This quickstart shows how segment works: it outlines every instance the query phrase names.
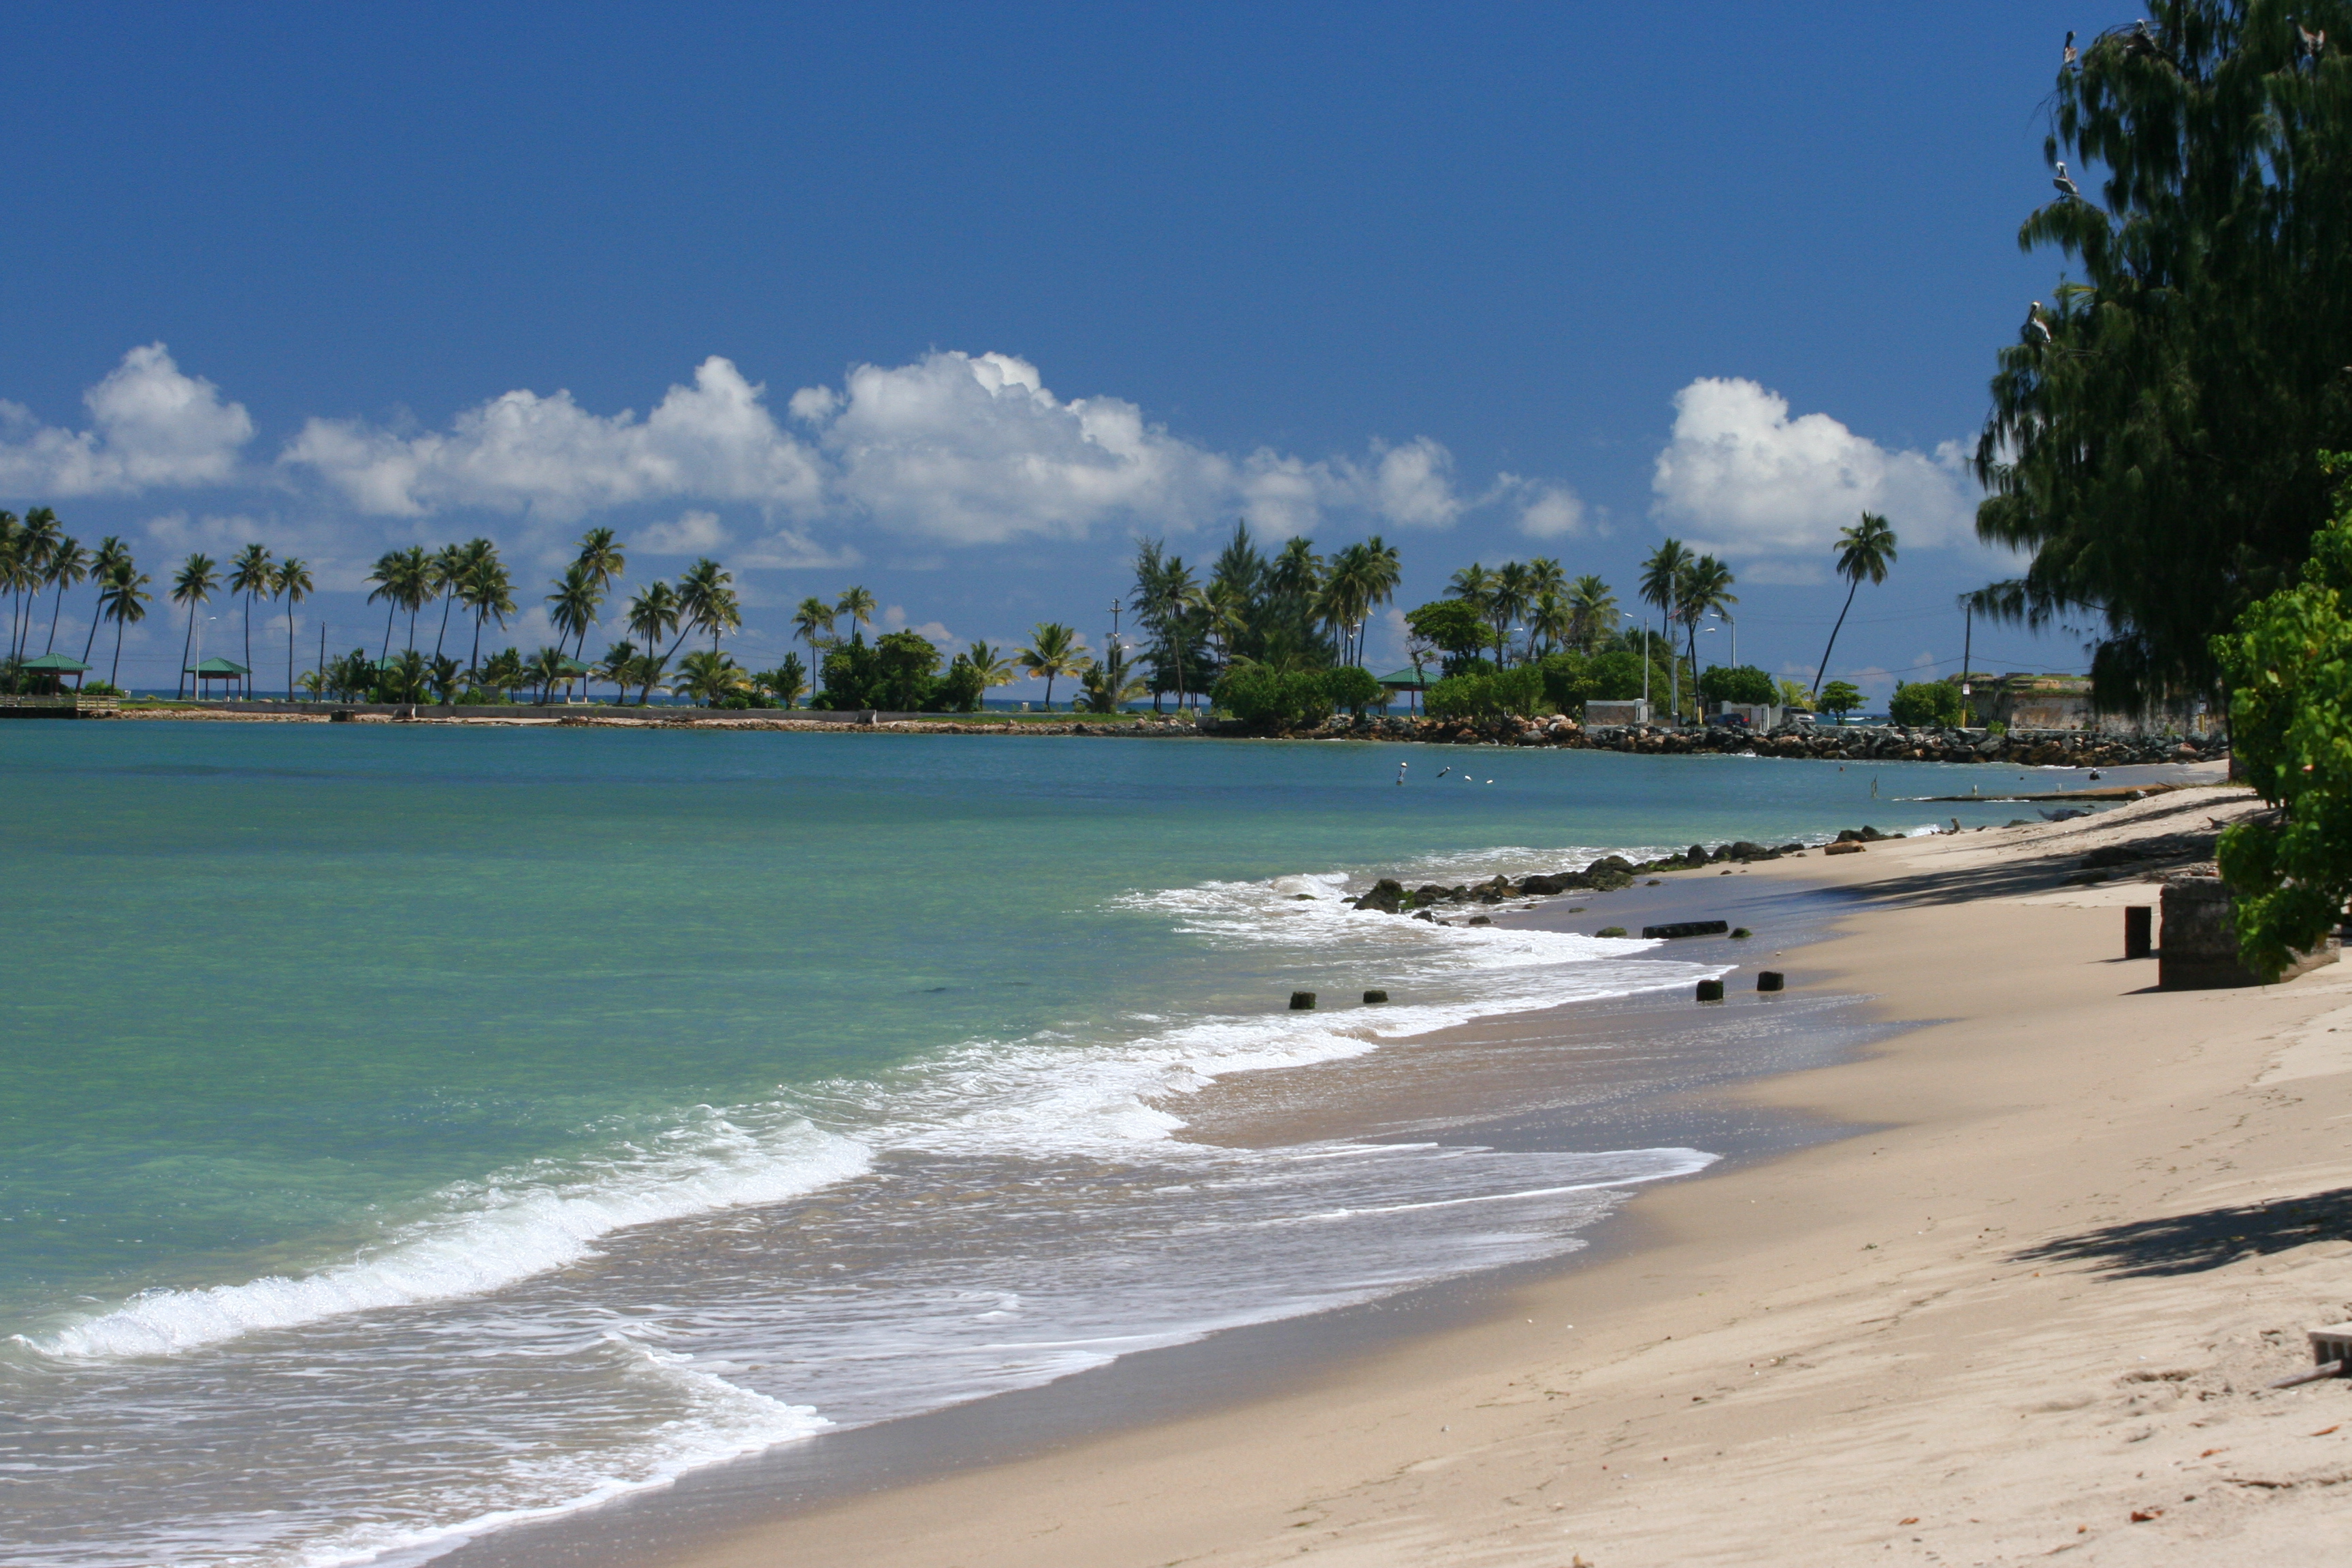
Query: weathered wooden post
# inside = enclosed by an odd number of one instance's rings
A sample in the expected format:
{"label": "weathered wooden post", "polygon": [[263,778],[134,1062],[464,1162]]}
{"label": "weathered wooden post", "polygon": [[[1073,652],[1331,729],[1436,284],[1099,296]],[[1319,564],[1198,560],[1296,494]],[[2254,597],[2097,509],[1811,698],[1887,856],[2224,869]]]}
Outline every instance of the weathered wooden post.
{"label": "weathered wooden post", "polygon": [[2125,910],[2125,957],[2128,960],[2146,959],[2153,952],[2153,906],[2126,906]]}

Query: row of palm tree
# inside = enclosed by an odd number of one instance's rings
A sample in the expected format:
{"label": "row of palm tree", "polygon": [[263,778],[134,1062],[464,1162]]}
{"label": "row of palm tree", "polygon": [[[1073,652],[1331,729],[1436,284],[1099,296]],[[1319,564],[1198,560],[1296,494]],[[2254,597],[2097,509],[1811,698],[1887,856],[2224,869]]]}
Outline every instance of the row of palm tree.
{"label": "row of palm tree", "polygon": [[[1474,605],[1494,628],[1494,640],[1499,663],[1529,662],[1565,647],[1589,653],[1615,632],[1619,610],[1614,594],[1600,576],[1588,574],[1570,582],[1559,562],[1549,557],[1537,557],[1528,562],[1509,561],[1490,571],[1476,562],[1456,572],[1449,582],[1448,595]],[[1514,642],[1514,628],[1525,633],[1524,644]]]}

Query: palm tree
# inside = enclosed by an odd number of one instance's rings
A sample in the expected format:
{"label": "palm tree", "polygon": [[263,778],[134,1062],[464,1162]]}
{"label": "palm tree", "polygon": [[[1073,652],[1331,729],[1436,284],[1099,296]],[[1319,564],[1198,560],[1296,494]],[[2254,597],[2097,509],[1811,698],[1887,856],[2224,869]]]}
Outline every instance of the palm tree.
{"label": "palm tree", "polygon": [[377,559],[365,580],[374,585],[368,594],[366,602],[373,603],[383,600],[388,606],[386,628],[379,662],[388,659],[390,633],[403,595],[404,571],[403,552],[388,550]]}
{"label": "palm tree", "polygon": [[[128,548],[118,536],[109,535],[102,538],[90,563],[90,578],[96,584],[102,612],[107,582],[117,571],[132,566],[132,558]],[[81,661],[88,664],[93,648],[96,631],[103,617],[102,614],[94,613]]]}
{"label": "palm tree", "polygon": [[1084,647],[1073,627],[1058,623],[1039,623],[1034,627],[1032,642],[1016,655],[1019,665],[1033,676],[1043,677],[1046,682],[1045,709],[1051,710],[1054,680],[1078,668]]}
{"label": "palm tree", "polygon": [[592,674],[612,681],[616,687],[615,706],[625,700],[625,689],[631,679],[639,652],[634,643],[625,639],[612,644],[604,656],[592,668]]}
{"label": "palm tree", "polygon": [[[172,602],[188,605],[189,620],[184,649],[182,676],[185,675],[189,654],[193,645],[193,631],[198,607],[208,602],[210,595],[220,586],[215,561],[199,552],[190,555],[173,579],[171,589]],[[175,700],[180,695],[184,681],[175,682]]]}
{"label": "palm tree", "polygon": [[1862,579],[1866,577],[1875,585],[1883,584],[1897,556],[1896,537],[1885,518],[1864,510],[1857,525],[1841,531],[1836,571],[1849,582],[1849,594],[1832,633],[1812,687],[1812,695],[1818,695],[1830,655]]}
{"label": "palm tree", "polygon": [[877,600],[869,591],[862,586],[852,586],[843,593],[836,606],[837,613],[852,619],[851,641],[862,644],[860,627],[872,625],[872,615],[877,605]]}
{"label": "palm tree", "polygon": [[568,679],[569,658],[560,645],[556,647],[543,647],[531,656],[524,667],[524,677],[537,690],[536,703],[544,705],[556,685]]}
{"label": "palm tree", "polygon": [[[1693,560],[1690,552],[1678,541],[1668,536],[1643,563],[1643,573],[1638,587],[1643,600],[1662,611],[1661,634],[1672,622],[1678,591]],[[1679,716],[1678,664],[1669,652],[1670,712]]]}
{"label": "palm tree", "polygon": [[677,595],[682,628],[679,641],[698,629],[710,631],[714,654],[722,632],[740,627],[740,602],[731,587],[732,576],[716,561],[706,557],[697,560],[679,580]]}
{"label": "palm tree", "polygon": [[[611,528],[598,527],[582,535],[575,563],[584,569],[596,589],[599,607],[604,595],[625,573],[626,564],[625,549]],[[584,630],[579,644],[579,652],[584,656]]]}
{"label": "palm tree", "polygon": [[275,577],[271,555],[267,547],[258,543],[248,543],[232,562],[227,585],[233,596],[244,598],[244,639],[245,663],[248,670],[252,669],[250,641],[250,612],[254,599],[274,592]]}
{"label": "palm tree", "polygon": [[289,669],[288,695],[290,701],[294,689],[295,630],[294,609],[315,590],[309,565],[299,558],[289,557],[277,567],[273,581],[273,597],[282,595],[288,602]]}
{"label": "palm tree", "polygon": [[1119,711],[1126,702],[1145,695],[1149,683],[1132,672],[1122,649],[1113,645],[1102,658],[1087,662],[1080,676],[1083,695],[1074,706],[1077,710],[1107,714]]}
{"label": "palm tree", "polygon": [[1362,599],[1356,660],[1360,664],[1363,655],[1363,635],[1361,627],[1372,609],[1392,602],[1394,593],[1401,581],[1401,555],[1397,548],[1387,544],[1380,535],[1372,535],[1364,542],[1358,570]]}
{"label": "palm tree", "polygon": [[50,552],[47,573],[47,580],[58,588],[53,608],[52,626],[45,646],[45,653],[52,651],[61,616],[62,595],[67,587],[77,585],[89,577],[92,559],[71,536],[61,536]]}
{"label": "palm tree", "polygon": [[605,592],[593,570],[583,563],[576,562],[568,567],[545,601],[551,607],[550,620],[559,632],[558,651],[576,635],[580,646],[584,651],[584,640],[595,619]]}
{"label": "palm tree", "polygon": [[1727,614],[1728,608],[1739,601],[1729,590],[1736,580],[1728,566],[1711,554],[1699,556],[1688,565],[1679,586],[1676,614],[1685,626],[1689,658],[1696,676],[1698,666],[1696,639],[1698,623],[1709,613]]}
{"label": "palm tree", "polygon": [[0,585],[5,585],[11,596],[11,613],[5,649],[8,658],[16,656],[26,598],[40,587],[45,551],[43,543],[31,536],[12,512],[0,511]]}
{"label": "palm tree", "polygon": [[378,676],[378,689],[388,702],[414,704],[424,701],[429,694],[430,668],[424,655],[412,647],[405,649],[399,659],[385,662]]}
{"label": "palm tree", "polygon": [[442,656],[447,623],[462,585],[470,558],[469,547],[450,542],[445,545],[431,557],[428,574],[428,585],[432,595],[440,598],[444,607],[444,616],[437,631],[434,656],[436,659]]}
{"label": "palm tree", "polygon": [[755,683],[768,691],[786,710],[792,710],[808,690],[807,670],[797,654],[787,652],[775,668],[754,678]]}
{"label": "palm tree", "polygon": [[994,688],[1008,685],[1018,679],[1011,657],[1003,650],[993,647],[983,640],[976,640],[971,644],[964,656],[982,679],[984,688]]}
{"label": "palm tree", "polygon": [[1494,575],[1475,561],[1469,566],[1456,571],[1449,581],[1448,593],[1450,596],[1460,600],[1475,608],[1483,619],[1493,620],[1496,587]]}
{"label": "palm tree", "polygon": [[152,580],[146,574],[137,573],[126,552],[118,564],[114,565],[102,582],[100,593],[100,618],[113,621],[117,627],[117,640],[110,668],[109,683],[116,686],[124,626],[142,621],[152,596],[146,592]]}
{"label": "palm tree", "polygon": [[730,657],[716,650],[693,650],[681,662],[678,688],[705,705],[714,707],[729,697],[750,688],[750,677]]}
{"label": "palm tree", "polygon": [[657,687],[668,690],[667,677],[667,656],[649,651],[639,655],[630,662],[628,672],[629,682],[640,688],[639,707],[648,704],[651,690]]}
{"label": "palm tree", "polygon": [[18,535],[18,570],[15,575],[21,611],[20,630],[12,627],[11,653],[20,658],[29,639],[29,630],[37,593],[47,585],[51,567],[64,537],[59,521],[52,508],[39,507],[28,510]]}
{"label": "palm tree", "polygon": [[459,595],[474,615],[475,629],[468,662],[468,669],[480,669],[479,641],[486,621],[495,616],[503,630],[507,617],[518,610],[511,593],[511,580],[493,544],[488,540],[477,539],[467,545],[467,563]]}
{"label": "palm tree", "polygon": [[[646,656],[653,656],[669,632],[680,628],[684,614],[678,596],[667,582],[657,579],[629,603],[627,627],[645,640]],[[665,664],[675,650],[675,644],[668,651],[658,654]]]}
{"label": "palm tree", "polygon": [[803,598],[797,608],[793,622],[795,634],[808,643],[811,652],[809,667],[813,670],[820,668],[822,663],[822,648],[832,642],[839,612],[820,598],[813,595]]}
{"label": "palm tree", "polygon": [[485,689],[504,700],[510,700],[513,689],[524,682],[526,675],[523,658],[516,649],[509,647],[495,654],[479,668],[479,679]]}
{"label": "palm tree", "polygon": [[1525,564],[1512,560],[1495,572],[1492,596],[1492,618],[1495,622],[1496,647],[1505,656],[1503,662],[1507,663],[1510,625],[1525,611],[1531,600],[1532,591],[1528,569]]}
{"label": "palm tree", "polygon": [[1530,658],[1536,657],[1533,646],[1536,637],[1541,637],[1544,654],[1548,656],[1557,645],[1565,645],[1573,636],[1576,621],[1575,613],[1569,601],[1559,591],[1547,587],[1537,593],[1529,607],[1528,623],[1530,636]]}
{"label": "palm tree", "polygon": [[1340,663],[1352,662],[1353,639],[1357,628],[1368,612],[1370,595],[1364,546],[1357,544],[1343,547],[1332,559],[1325,575],[1316,608],[1317,617],[1335,635]]}
{"label": "palm tree", "polygon": [[1580,576],[1567,590],[1567,601],[1573,618],[1573,639],[1581,651],[1591,654],[1604,627],[1613,627],[1618,617],[1618,605],[1613,594],[1602,579],[1593,574]]}

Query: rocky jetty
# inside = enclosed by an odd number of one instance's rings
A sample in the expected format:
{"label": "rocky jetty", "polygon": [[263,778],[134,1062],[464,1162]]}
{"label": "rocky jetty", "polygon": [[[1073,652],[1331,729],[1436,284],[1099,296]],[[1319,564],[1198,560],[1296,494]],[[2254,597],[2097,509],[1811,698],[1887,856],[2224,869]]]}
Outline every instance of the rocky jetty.
{"label": "rocky jetty", "polygon": [[[1291,738],[1363,740],[1602,750],[1648,755],[1714,752],[1846,762],[1909,761],[2037,766],[2099,767],[2207,761],[2229,755],[2224,734],[2122,735],[2076,731],[2029,731],[1996,734],[1981,730],[1917,728],[1886,725],[1786,725],[1761,733],[1740,726],[1587,726],[1558,714],[1538,719],[1440,720],[1398,716],[1336,717],[1319,727],[1293,732]],[[1237,724],[1212,720],[1200,726],[1204,734],[1252,733]]]}
{"label": "rocky jetty", "polygon": [[[1710,848],[1696,843],[1681,853],[1636,863],[1616,855],[1602,857],[1579,870],[1531,874],[1517,880],[1499,875],[1481,883],[1447,886],[1431,883],[1410,889],[1399,879],[1381,878],[1365,893],[1346,901],[1358,910],[1434,920],[1437,907],[1455,905],[1488,905],[1574,892],[1607,892],[1629,887],[1644,875],[1685,870],[1719,863],[1769,860],[1803,852],[1805,846],[1795,842],[1772,847],[1743,839]],[[1878,839],[1889,837],[1871,827],[1845,830],[1840,839]]]}

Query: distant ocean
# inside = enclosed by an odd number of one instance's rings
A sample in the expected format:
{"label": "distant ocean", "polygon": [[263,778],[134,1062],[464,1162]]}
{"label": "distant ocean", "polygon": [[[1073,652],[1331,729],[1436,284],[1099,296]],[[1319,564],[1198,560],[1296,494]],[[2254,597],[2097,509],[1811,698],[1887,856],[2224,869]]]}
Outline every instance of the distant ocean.
{"label": "distant ocean", "polygon": [[[0,1036],[0,1563],[322,1565],[419,1554],[503,1521],[549,1516],[765,1447],[1049,1380],[1123,1354],[1566,1250],[1634,1184],[1703,1169],[1708,1150],[1606,1146],[1527,1152],[1387,1142],[1233,1150],[1179,1139],[1189,1093],[1223,1074],[1351,1058],[1458,1020],[1687,984],[1703,970],[1644,942],[1359,916],[1335,900],[1381,873],[1446,881],[1580,865],[1604,851],[2007,818],[2013,807],[1899,806],[1870,796],[1961,793],[1993,771],[1368,745],[120,722],[0,724],[0,911],[9,949]],[[1285,1011],[1294,987],[1345,1001],[1377,984],[1392,1005]]]}

